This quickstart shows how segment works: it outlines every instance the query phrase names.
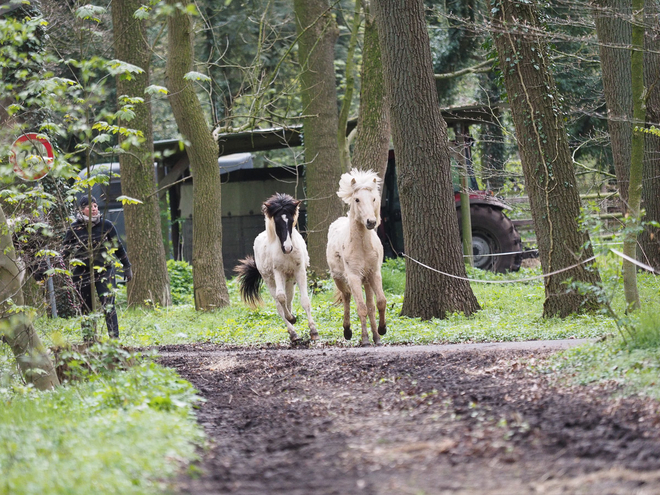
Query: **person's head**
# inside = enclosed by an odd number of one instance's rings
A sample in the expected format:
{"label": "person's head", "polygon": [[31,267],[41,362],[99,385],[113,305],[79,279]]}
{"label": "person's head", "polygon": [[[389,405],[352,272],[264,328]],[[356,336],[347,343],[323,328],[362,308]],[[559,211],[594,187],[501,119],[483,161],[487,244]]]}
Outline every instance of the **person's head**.
{"label": "person's head", "polygon": [[81,196],[79,203],[79,207],[82,214],[88,217],[92,217],[96,216],[99,212],[97,202],[94,196],[91,197],[91,206],[89,201],[90,199],[88,195]]}

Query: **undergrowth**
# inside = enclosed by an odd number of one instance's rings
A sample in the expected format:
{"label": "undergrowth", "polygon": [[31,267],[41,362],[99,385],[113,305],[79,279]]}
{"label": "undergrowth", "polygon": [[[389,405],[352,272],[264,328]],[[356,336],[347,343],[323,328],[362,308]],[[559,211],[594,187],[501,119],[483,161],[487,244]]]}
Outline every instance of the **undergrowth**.
{"label": "undergrowth", "polygon": [[[123,356],[134,362],[131,366],[115,368],[112,372],[105,366],[82,367],[86,380],[75,379],[49,392],[39,392],[16,382],[0,384],[0,465],[3,475],[0,479],[0,494],[33,494],[56,493],[95,494],[100,493],[133,494],[160,493],[168,488],[168,482],[184,464],[195,458],[195,449],[202,441],[202,433],[192,417],[192,407],[198,399],[191,385],[178,377],[174,371],[159,366],[151,360],[134,354]],[[90,360],[98,364],[105,359],[116,361],[117,356],[103,357],[111,344],[102,344],[95,351],[96,357]],[[81,354],[78,358],[83,361],[89,361]]]}

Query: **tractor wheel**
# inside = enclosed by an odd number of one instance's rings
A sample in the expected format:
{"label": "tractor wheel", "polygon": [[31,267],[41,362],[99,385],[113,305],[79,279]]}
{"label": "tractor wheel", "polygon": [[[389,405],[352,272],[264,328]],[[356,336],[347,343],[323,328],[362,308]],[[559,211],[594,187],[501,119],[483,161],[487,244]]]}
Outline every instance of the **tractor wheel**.
{"label": "tractor wheel", "polygon": [[472,240],[475,267],[480,269],[503,273],[510,271],[518,271],[522,261],[522,247],[520,235],[510,219],[505,215],[501,209],[485,205],[475,204],[471,206]]}

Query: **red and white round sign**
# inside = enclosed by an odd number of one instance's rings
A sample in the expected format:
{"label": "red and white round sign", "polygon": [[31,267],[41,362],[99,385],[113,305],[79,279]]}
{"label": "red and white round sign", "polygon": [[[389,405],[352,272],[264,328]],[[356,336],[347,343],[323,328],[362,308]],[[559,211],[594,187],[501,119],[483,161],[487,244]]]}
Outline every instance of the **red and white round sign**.
{"label": "red and white round sign", "polygon": [[12,145],[10,152],[9,159],[17,176],[24,180],[29,181],[38,180],[46,176],[53,166],[54,160],[54,154],[52,145],[47,139],[35,133],[27,133],[19,137]]}

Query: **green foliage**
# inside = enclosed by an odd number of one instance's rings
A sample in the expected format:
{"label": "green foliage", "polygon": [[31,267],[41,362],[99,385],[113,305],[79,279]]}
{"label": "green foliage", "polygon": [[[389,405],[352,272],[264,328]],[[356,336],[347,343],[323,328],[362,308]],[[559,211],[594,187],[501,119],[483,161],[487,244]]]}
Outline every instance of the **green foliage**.
{"label": "green foliage", "polygon": [[393,259],[388,259],[383,263],[381,271],[383,282],[383,288],[386,293],[399,294],[403,294],[405,289],[405,259],[400,257]]}
{"label": "green foliage", "polygon": [[40,393],[29,387],[0,385],[0,464],[3,474],[0,480],[0,494],[93,494],[97,493],[135,494],[162,493],[180,468],[180,463],[194,459],[196,446],[202,441],[203,436],[192,415],[192,409],[198,398],[190,384],[180,379],[172,370],[161,367],[149,360],[143,360],[127,370],[106,372],[87,382],[72,382],[53,391]]}
{"label": "green foliage", "polygon": [[171,259],[167,261],[167,267],[170,280],[170,287],[173,304],[193,304],[193,283],[192,266],[184,261],[176,261]]}
{"label": "green foliage", "polygon": [[635,330],[629,343],[629,347],[633,349],[654,349],[658,350],[660,347],[660,309],[656,306],[643,309],[633,316],[633,326]]}

